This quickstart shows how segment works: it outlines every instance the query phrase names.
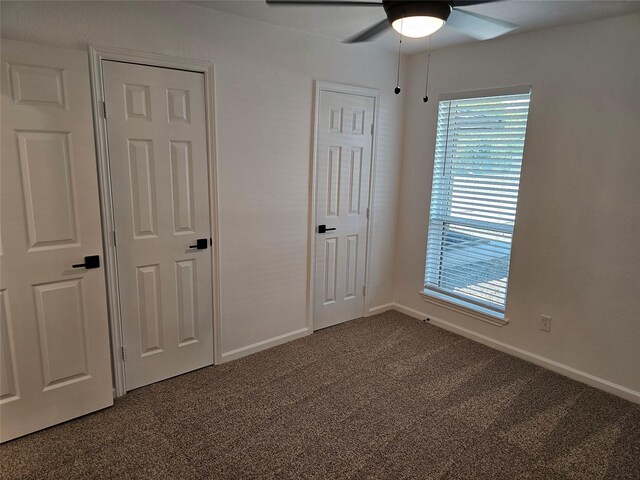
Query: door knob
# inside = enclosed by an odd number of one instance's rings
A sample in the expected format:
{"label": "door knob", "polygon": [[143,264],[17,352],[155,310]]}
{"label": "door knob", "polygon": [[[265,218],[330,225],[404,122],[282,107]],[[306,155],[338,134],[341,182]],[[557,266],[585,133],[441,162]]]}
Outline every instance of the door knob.
{"label": "door knob", "polygon": [[72,268],[81,268],[90,269],[99,268],[100,264],[99,255],[92,255],[90,256],[86,256],[84,257],[85,263],[72,265]]}
{"label": "door knob", "polygon": [[194,248],[199,250],[208,248],[208,239],[204,238],[200,238],[202,239],[197,239],[196,244],[188,246],[190,247],[188,248]]}
{"label": "door knob", "polygon": [[335,228],[327,228],[326,225],[318,225],[318,233],[324,233],[328,231],[333,231],[337,229]]}

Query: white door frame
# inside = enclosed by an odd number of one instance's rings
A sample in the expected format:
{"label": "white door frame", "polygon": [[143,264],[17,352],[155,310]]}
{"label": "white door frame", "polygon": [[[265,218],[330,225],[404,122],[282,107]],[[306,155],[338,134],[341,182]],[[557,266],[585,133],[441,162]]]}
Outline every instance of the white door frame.
{"label": "white door frame", "polygon": [[371,162],[368,205],[369,215],[367,226],[365,256],[365,269],[364,282],[366,287],[363,308],[363,318],[367,314],[370,308],[369,282],[370,262],[370,254],[372,247],[372,236],[373,232],[375,179],[377,149],[378,125],[380,93],[379,89],[373,88],[338,84],[320,81],[315,81],[313,139],[313,148],[310,178],[310,201],[308,265],[307,314],[307,325],[310,331],[314,331],[315,279],[316,218],[317,202],[316,182],[317,178],[317,147],[318,139],[317,131],[319,124],[319,100],[321,91],[358,95],[373,98],[374,104],[373,121],[374,125],[371,149]]}
{"label": "white door frame", "polygon": [[93,111],[96,142],[100,196],[107,291],[115,396],[126,395],[125,372],[123,356],[122,320],[118,287],[114,239],[115,224],[114,219],[104,109],[104,95],[102,65],[102,60],[109,60],[204,73],[205,89],[205,102],[208,162],[212,249],[212,289],[213,311],[214,359],[215,365],[221,363],[220,315],[219,290],[220,281],[219,256],[218,197],[214,103],[213,64],[205,61],[187,59],[160,54],[143,52],[111,47],[89,45]]}

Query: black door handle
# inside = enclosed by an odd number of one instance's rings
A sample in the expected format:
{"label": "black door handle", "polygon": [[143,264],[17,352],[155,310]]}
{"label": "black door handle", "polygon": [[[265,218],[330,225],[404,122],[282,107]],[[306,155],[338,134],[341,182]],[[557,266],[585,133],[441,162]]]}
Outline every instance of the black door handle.
{"label": "black door handle", "polygon": [[72,268],[81,268],[90,269],[99,268],[100,266],[100,262],[99,255],[93,255],[89,256],[84,256],[85,263],[72,265]]}
{"label": "black door handle", "polygon": [[196,244],[188,246],[190,247],[188,248],[195,248],[199,250],[206,249],[208,248],[208,239],[204,238],[200,238],[202,239],[197,239]]}
{"label": "black door handle", "polygon": [[326,225],[318,225],[318,233],[324,233],[328,231],[333,231],[337,229],[335,228],[327,228]]}

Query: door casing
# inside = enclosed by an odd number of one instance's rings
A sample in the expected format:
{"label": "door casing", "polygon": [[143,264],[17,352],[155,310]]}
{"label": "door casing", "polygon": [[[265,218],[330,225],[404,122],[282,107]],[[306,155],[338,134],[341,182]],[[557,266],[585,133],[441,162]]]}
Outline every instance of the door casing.
{"label": "door casing", "polygon": [[214,75],[213,64],[209,62],[165,55],[110,47],[89,45],[92,97],[100,194],[107,291],[115,397],[126,395],[125,374],[123,353],[122,320],[120,306],[114,236],[115,224],[113,210],[104,107],[104,96],[102,66],[102,60],[109,60],[204,73],[207,156],[209,175],[209,195],[212,237],[212,278],[214,363],[221,364],[220,314],[219,289],[220,284],[219,249],[218,197],[214,103]]}
{"label": "door casing", "polygon": [[316,218],[317,206],[317,154],[319,115],[319,103],[321,91],[356,95],[374,98],[373,125],[374,123],[371,151],[371,164],[369,188],[369,216],[367,224],[366,237],[365,271],[364,276],[366,289],[362,315],[366,316],[370,308],[369,275],[370,269],[374,213],[375,178],[377,151],[377,146],[379,111],[380,93],[378,89],[365,87],[344,85],[320,81],[315,81],[314,107],[313,148],[310,176],[310,201],[309,214],[308,241],[307,320],[307,325],[310,331],[314,331],[315,281]]}

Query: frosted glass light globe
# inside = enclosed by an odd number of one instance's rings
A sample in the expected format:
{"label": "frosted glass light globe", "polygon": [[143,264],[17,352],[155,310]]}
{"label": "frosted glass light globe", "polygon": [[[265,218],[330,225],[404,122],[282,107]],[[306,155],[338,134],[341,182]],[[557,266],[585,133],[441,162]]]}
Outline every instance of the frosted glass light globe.
{"label": "frosted glass light globe", "polygon": [[397,32],[404,36],[414,38],[420,38],[430,35],[442,27],[445,23],[445,21],[437,17],[425,16],[413,16],[396,19],[398,20],[393,21],[392,26]]}

